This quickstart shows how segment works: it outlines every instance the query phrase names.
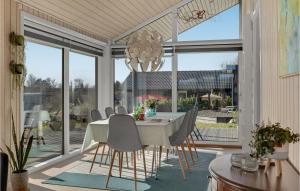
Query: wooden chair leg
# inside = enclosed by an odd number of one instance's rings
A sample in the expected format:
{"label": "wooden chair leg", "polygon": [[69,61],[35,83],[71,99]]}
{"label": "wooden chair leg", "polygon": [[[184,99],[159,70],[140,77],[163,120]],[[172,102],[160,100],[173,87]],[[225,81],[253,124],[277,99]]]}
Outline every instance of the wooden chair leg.
{"label": "wooden chair leg", "polygon": [[195,162],[191,148],[191,146],[189,142],[188,138],[186,138],[186,141],[189,152],[192,160],[193,164],[195,164]]}
{"label": "wooden chair leg", "polygon": [[161,162],[162,150],[162,146],[159,146],[159,169],[161,166]]}
{"label": "wooden chair leg", "polygon": [[167,149],[166,154],[166,158],[168,161],[169,149]]}
{"label": "wooden chair leg", "polygon": [[145,154],[144,149],[142,149],[143,160],[144,166],[145,179],[146,181],[147,175],[146,165]]}
{"label": "wooden chair leg", "polygon": [[99,142],[97,146],[97,148],[94,155],[92,163],[90,169],[89,173],[91,173],[95,160],[98,152],[99,147],[101,143]]}
{"label": "wooden chair leg", "polygon": [[110,148],[108,146],[108,150],[105,161],[104,163],[107,164],[107,160],[111,154],[111,152],[112,152]]}
{"label": "wooden chair leg", "polygon": [[137,189],[137,183],[136,178],[137,180],[136,171],[136,153],[134,150],[133,155],[134,160],[133,158],[134,164],[134,180],[135,186],[134,184],[135,189],[134,190],[136,191]]}
{"label": "wooden chair leg", "polygon": [[123,152],[121,152],[121,156],[120,165],[121,167],[120,170],[121,168],[120,173],[120,177],[121,177],[123,165]]}
{"label": "wooden chair leg", "polygon": [[126,158],[127,168],[129,168],[128,155],[128,153],[126,151],[125,154]]}
{"label": "wooden chair leg", "polygon": [[[187,167],[190,171],[190,168],[187,158],[186,154],[183,143],[181,146],[180,144],[182,151],[183,155],[186,162]],[[178,155],[179,155],[179,154],[178,153]]]}
{"label": "wooden chair leg", "polygon": [[112,159],[110,165],[108,174],[106,182],[106,188],[107,188],[110,176],[112,175],[112,169],[115,157],[116,152],[114,149]]}
{"label": "wooden chair leg", "polygon": [[121,177],[121,152],[118,152],[118,158],[119,162],[118,160],[119,164],[119,177]]}
{"label": "wooden chair leg", "polygon": [[199,158],[196,148],[196,146],[193,139],[192,135],[190,135],[191,141],[192,141],[192,145],[196,154],[196,157]]}
{"label": "wooden chair leg", "polygon": [[156,161],[155,157],[156,159],[156,148],[154,145],[153,149],[152,162],[151,172],[151,176],[152,176],[154,169],[154,162]]}
{"label": "wooden chair leg", "polygon": [[99,166],[101,166],[102,161],[105,149],[106,145],[107,144],[104,144],[102,150],[100,161]]}
{"label": "wooden chair leg", "polygon": [[176,150],[178,155],[178,160],[181,170],[183,177],[184,181],[186,178],[185,173],[182,163],[180,155],[178,148],[178,146],[176,146]]}

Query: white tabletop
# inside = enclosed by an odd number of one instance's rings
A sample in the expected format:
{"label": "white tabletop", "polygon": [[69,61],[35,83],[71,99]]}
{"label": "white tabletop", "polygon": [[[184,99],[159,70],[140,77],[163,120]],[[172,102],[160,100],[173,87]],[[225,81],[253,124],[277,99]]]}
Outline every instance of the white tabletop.
{"label": "white tabletop", "polygon": [[[143,145],[156,145],[170,147],[169,139],[169,135],[170,137],[174,132],[178,130],[182,122],[185,113],[158,112],[156,116],[150,117],[146,117],[145,121],[136,121],[136,123],[139,133],[141,141]],[[109,124],[108,126],[109,119],[97,121],[88,124],[83,144],[81,150],[82,152],[94,145],[96,143],[101,142],[105,143],[107,140],[108,130]]]}

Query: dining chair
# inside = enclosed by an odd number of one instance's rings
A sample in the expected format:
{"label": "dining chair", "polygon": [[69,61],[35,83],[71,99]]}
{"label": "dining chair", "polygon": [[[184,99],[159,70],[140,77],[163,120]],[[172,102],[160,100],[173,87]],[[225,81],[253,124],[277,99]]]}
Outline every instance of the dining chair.
{"label": "dining chair", "polygon": [[[103,119],[101,113],[98,111],[100,110],[94,109],[92,110],[91,110],[90,114],[92,122],[96,121],[101,120]],[[98,142],[98,143],[95,154],[94,155],[93,159],[90,169],[89,173],[90,172],[91,172],[96,158],[99,148],[101,144],[101,142]],[[103,155],[104,153],[105,148],[105,144],[104,143],[103,148],[104,148],[102,152],[101,157],[100,163],[101,165]]]}
{"label": "dining chair", "polygon": [[133,165],[135,186],[134,187],[137,191],[136,172],[136,152],[142,149],[142,153],[144,166],[145,179],[147,174],[146,167],[144,148],[141,142],[138,130],[135,122],[131,115],[116,114],[109,117],[109,128],[107,144],[113,151],[112,159],[110,165],[108,174],[106,182],[106,188],[108,187],[109,179],[112,174],[112,169],[116,153],[118,153],[119,157],[119,176],[121,177],[122,170],[123,156],[123,152],[133,152]]}
{"label": "dining chair", "polygon": [[[192,136],[192,132],[194,132],[195,128],[195,124],[198,112],[198,108],[199,107],[195,106],[190,110],[191,112],[191,120],[190,118],[188,128],[186,140],[187,145],[191,158],[193,162],[194,165],[195,163],[195,159],[194,159],[191,147],[193,147],[197,158],[198,158],[198,153],[196,151],[196,146],[194,142],[194,140]],[[191,141],[193,143],[190,143],[190,139]]]}
{"label": "dining chair", "polygon": [[112,107],[106,107],[105,109],[106,117],[108,118],[111,116],[109,115],[115,114],[115,113]]}
{"label": "dining chair", "polygon": [[118,114],[128,114],[128,113],[127,109],[123,106],[118,106],[117,111],[118,109]]}
{"label": "dining chair", "polygon": [[185,151],[184,146],[184,142],[186,141],[186,137],[188,132],[189,125],[192,113],[192,110],[191,110],[187,112],[186,113],[182,123],[180,127],[173,135],[169,136],[169,139],[170,145],[175,147],[176,151],[178,154],[178,159],[182,174],[184,180],[185,179],[186,179],[185,171],[183,166],[181,157],[179,151],[178,147],[180,146],[181,147],[181,151],[183,155],[188,169],[190,169],[190,168]]}

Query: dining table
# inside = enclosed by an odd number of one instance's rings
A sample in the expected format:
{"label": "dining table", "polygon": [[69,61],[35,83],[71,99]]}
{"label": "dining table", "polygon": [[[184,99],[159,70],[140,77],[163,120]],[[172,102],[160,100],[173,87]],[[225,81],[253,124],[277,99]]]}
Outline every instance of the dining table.
{"label": "dining table", "polygon": [[[173,135],[180,127],[184,117],[185,113],[183,112],[157,112],[155,116],[147,117],[147,115],[143,121],[137,120],[136,124],[140,137],[141,143],[144,145],[149,145],[162,146],[167,148],[171,147],[169,140],[169,136]],[[81,150],[83,152],[91,148],[95,145],[99,143],[106,143],[107,141],[109,130],[109,117],[108,119],[100,120],[89,123],[87,127],[84,139]],[[122,126],[119,127],[122,128]]]}

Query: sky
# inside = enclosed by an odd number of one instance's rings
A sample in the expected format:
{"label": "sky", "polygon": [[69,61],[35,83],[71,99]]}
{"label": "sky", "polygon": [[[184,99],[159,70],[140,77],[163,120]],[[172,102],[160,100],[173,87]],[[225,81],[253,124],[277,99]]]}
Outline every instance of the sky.
{"label": "sky", "polygon": [[[239,32],[239,4],[206,21],[178,35],[178,41],[205,40],[237,39],[241,38],[240,37]],[[222,69],[222,65],[226,63],[230,63],[234,62],[237,58],[239,52],[220,52],[216,53],[192,53],[178,54],[178,71],[184,71],[211,70],[217,70]],[[124,63],[126,61],[123,59],[115,59],[115,81],[123,82],[126,78],[130,72],[130,71]],[[164,58],[164,64],[160,71],[171,71],[171,58]]]}
{"label": "sky", "polygon": [[[236,5],[228,10],[186,31],[178,36],[178,41],[203,40],[240,39],[239,32],[239,5]],[[29,42],[27,42],[25,51],[26,53],[25,63],[27,68],[27,75],[32,74],[37,77],[44,79],[48,78],[55,79],[57,83],[62,83],[62,49],[51,47]],[[220,52],[216,53],[196,53],[178,54],[178,71],[199,70],[216,70],[221,69],[223,64],[233,62],[237,57],[237,52]],[[90,56],[71,52],[70,55],[70,80],[72,81],[77,78],[80,78],[90,85],[94,85],[95,81],[95,58]],[[126,78],[130,71],[124,63],[125,63],[124,59],[115,59],[115,80],[122,82]],[[167,56],[164,60],[164,64],[160,71],[171,71],[171,58]]]}
{"label": "sky", "polygon": [[[62,49],[42,45],[30,42],[26,42],[26,55],[25,62],[27,71],[27,75],[32,74],[36,77],[44,79],[49,78],[54,79],[58,84],[62,84]],[[75,81],[73,80],[79,78],[81,79],[90,86],[95,86],[95,57],[89,56],[82,54],[74,52],[70,52],[69,61],[69,77],[70,81]]]}

